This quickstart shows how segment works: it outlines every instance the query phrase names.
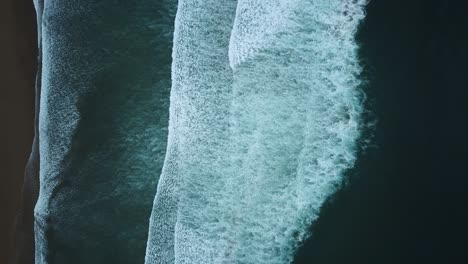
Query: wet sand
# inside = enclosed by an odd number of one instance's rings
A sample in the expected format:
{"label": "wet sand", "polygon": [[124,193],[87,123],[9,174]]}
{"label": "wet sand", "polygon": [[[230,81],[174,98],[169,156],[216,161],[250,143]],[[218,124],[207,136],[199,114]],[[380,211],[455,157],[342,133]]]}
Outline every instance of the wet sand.
{"label": "wet sand", "polygon": [[[2,206],[0,221],[0,263],[8,263],[8,259],[15,259],[16,245],[21,245],[23,258],[12,263],[33,263],[33,221],[32,212],[37,194],[38,156],[32,154],[25,177],[25,167],[31,152],[32,141],[34,134],[34,93],[37,59],[37,49],[35,13],[32,0],[7,0],[1,2],[0,13],[1,20],[0,51],[0,70],[2,77],[0,102],[2,123],[0,131],[1,148],[0,167],[1,182],[0,187],[0,202]],[[15,215],[23,204],[23,214],[18,218],[20,225],[20,239],[15,242]],[[26,184],[24,188],[24,199],[21,199],[21,192],[24,178],[26,178]]]}

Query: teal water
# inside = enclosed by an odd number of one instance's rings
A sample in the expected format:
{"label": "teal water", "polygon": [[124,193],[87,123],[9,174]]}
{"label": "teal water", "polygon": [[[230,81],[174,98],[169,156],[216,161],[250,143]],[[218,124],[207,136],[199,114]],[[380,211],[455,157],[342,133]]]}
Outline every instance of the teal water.
{"label": "teal water", "polygon": [[171,48],[175,3],[171,1],[67,1],[46,0],[42,21],[43,85],[40,112],[40,197],[35,209],[36,223],[36,263],[143,263],[150,212],[166,149],[169,101]]}

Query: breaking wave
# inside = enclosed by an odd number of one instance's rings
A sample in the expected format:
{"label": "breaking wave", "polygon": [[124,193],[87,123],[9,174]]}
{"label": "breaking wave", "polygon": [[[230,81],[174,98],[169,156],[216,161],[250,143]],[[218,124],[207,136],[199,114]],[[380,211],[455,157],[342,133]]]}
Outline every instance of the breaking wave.
{"label": "breaking wave", "polygon": [[323,203],[339,186],[347,169],[352,167],[355,162],[363,109],[358,76],[362,70],[357,58],[358,47],[354,38],[358,25],[364,17],[364,0],[313,0],[268,1],[254,0],[224,1],[212,0],[196,1],[180,0],[175,24],[170,108],[169,138],[165,162],[154,204],[147,247],[146,263],[290,263],[298,246],[308,235],[308,227],[317,217]]}

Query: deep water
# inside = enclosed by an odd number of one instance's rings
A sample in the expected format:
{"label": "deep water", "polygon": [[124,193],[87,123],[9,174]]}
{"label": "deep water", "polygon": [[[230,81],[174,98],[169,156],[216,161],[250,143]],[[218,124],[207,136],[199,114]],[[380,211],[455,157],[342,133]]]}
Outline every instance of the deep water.
{"label": "deep water", "polygon": [[468,79],[466,63],[468,59],[468,19],[466,13],[468,6],[467,1],[374,0],[366,7],[367,14],[358,34],[361,61],[365,67],[364,75],[369,82],[365,90],[368,97],[367,106],[375,115],[377,122],[370,148],[360,154],[355,168],[349,172],[350,183],[330,200],[324,208],[318,221],[312,228],[313,236],[298,250],[294,264],[366,263],[466,263],[468,259],[466,248],[468,235],[467,230],[466,194],[468,185],[466,162],[468,155],[467,133]]}

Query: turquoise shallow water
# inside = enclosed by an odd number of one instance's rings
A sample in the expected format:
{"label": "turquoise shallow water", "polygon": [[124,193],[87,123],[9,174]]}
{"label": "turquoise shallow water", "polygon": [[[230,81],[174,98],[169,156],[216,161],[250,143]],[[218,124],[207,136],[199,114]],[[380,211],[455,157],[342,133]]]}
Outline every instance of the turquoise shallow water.
{"label": "turquoise shallow water", "polygon": [[46,1],[42,22],[43,56],[42,90],[40,120],[41,187],[39,200],[36,206],[36,263],[143,263],[149,216],[166,149],[170,81],[170,62],[174,3],[162,1],[110,1]]}

